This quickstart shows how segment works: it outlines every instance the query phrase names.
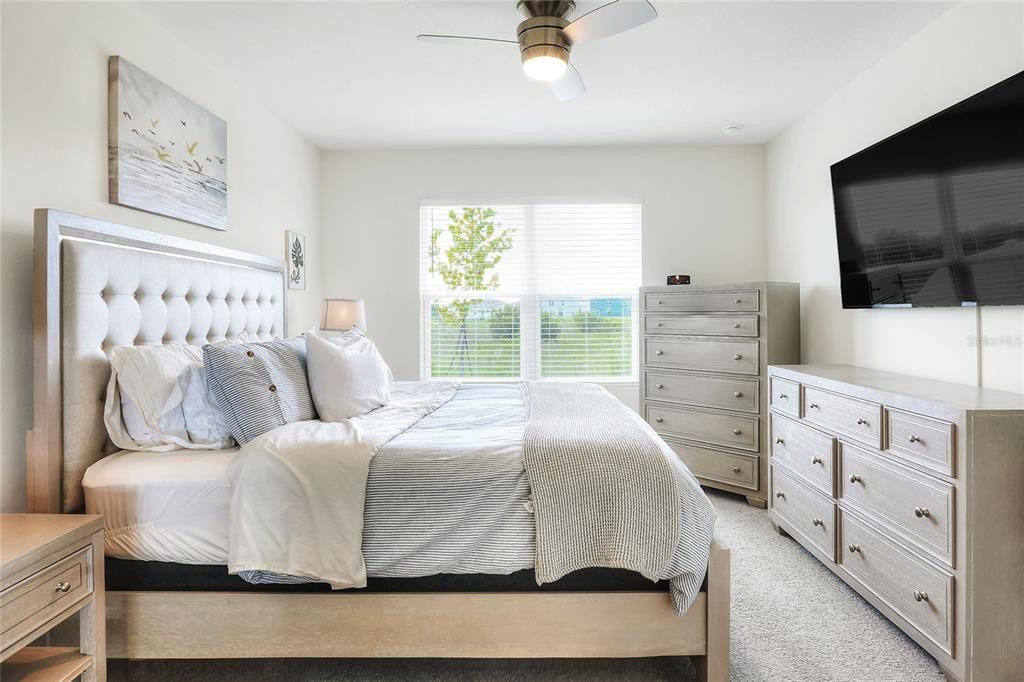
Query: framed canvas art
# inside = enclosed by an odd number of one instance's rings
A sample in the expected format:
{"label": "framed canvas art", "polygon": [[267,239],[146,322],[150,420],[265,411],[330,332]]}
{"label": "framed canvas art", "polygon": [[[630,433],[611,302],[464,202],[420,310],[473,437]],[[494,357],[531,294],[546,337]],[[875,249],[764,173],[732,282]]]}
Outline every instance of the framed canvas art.
{"label": "framed canvas art", "polygon": [[109,201],[113,203],[221,230],[227,230],[227,133],[224,121],[119,56],[109,58],[108,124],[109,150]]}
{"label": "framed canvas art", "polygon": [[286,231],[286,253],[288,284],[289,289],[302,290],[306,289],[306,255],[305,236],[299,233],[291,231]]}

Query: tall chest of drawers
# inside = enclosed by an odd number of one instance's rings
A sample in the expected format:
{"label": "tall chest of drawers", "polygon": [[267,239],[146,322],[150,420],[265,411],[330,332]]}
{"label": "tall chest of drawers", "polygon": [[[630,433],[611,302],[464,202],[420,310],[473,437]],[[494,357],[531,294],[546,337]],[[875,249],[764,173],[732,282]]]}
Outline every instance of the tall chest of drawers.
{"label": "tall chest of drawers", "polygon": [[769,364],[800,362],[799,285],[774,281],[702,286],[690,285],[641,288],[640,398],[642,414],[700,480],[701,484],[745,495],[750,503],[764,508],[767,498],[767,390],[766,369]]}
{"label": "tall chest of drawers", "polygon": [[770,519],[777,530],[793,537],[937,659],[948,678],[959,682],[1017,680],[1024,676],[1024,395],[933,381],[848,366],[770,366]]}

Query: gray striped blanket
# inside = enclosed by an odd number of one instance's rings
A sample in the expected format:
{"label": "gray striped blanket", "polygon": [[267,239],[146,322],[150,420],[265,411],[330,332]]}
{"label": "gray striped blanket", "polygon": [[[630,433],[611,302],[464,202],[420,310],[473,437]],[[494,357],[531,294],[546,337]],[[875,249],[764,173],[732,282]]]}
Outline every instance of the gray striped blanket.
{"label": "gray striped blanket", "polygon": [[579,569],[594,567],[630,569],[652,580],[670,579],[674,609],[682,614],[698,593],[704,576],[715,523],[714,510],[688,470],[646,423],[600,386],[546,382],[522,383],[522,392],[527,411],[523,457],[534,503],[536,522],[536,575],[539,583],[551,582]]}
{"label": "gray striped blanket", "polygon": [[[506,574],[541,564],[534,538],[542,535],[532,512],[531,485],[525,468],[526,394],[515,384],[462,384],[453,398],[384,445],[372,458],[366,488],[362,549],[368,577],[416,577],[444,573],[479,573]],[[644,439],[653,438],[668,456],[673,476],[686,479],[677,508],[682,527],[680,544],[674,547],[667,565],[655,578],[672,578],[674,604],[685,607],[699,592],[707,562],[714,516],[709,503],[688,471],[636,414],[615,401],[621,413],[638,422]],[[309,580],[255,571],[239,573],[252,582],[304,582]],[[418,389],[417,384],[395,383],[396,396]],[[567,390],[597,391],[614,401],[604,390],[571,384]]]}

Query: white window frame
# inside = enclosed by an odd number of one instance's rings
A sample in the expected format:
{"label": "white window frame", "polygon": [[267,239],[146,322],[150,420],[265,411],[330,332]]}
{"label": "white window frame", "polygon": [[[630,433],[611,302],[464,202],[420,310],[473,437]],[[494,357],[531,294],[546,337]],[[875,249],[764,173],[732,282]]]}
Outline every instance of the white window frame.
{"label": "white window frame", "polygon": [[[466,383],[517,383],[528,380],[593,383],[612,386],[637,386],[639,382],[639,352],[641,319],[639,289],[643,282],[643,257],[642,244],[644,205],[642,201],[634,197],[567,199],[543,199],[429,200],[421,201],[417,213],[417,228],[419,235],[417,257],[418,294],[419,298],[420,352],[419,372],[421,381],[437,381],[456,380]],[[509,205],[531,207],[551,204],[617,204],[637,206],[640,213],[638,234],[641,265],[636,286],[629,296],[631,303],[631,376],[604,376],[540,377],[541,337],[539,326],[539,298],[544,297],[558,297],[558,292],[535,292],[517,297],[502,296],[498,291],[488,297],[497,300],[518,300],[520,307],[520,377],[431,377],[431,355],[432,341],[430,320],[431,304],[439,295],[424,293],[422,276],[423,256],[427,239],[421,221],[423,208],[436,207],[479,207]],[[537,377],[527,377],[528,361],[530,357],[536,358]],[[623,296],[624,291],[590,293],[589,298]],[[579,294],[566,294],[566,297],[577,297]],[[528,328],[533,328],[529,336],[526,332]],[[527,231],[528,244],[531,231]],[[530,257],[527,262],[534,263]]]}

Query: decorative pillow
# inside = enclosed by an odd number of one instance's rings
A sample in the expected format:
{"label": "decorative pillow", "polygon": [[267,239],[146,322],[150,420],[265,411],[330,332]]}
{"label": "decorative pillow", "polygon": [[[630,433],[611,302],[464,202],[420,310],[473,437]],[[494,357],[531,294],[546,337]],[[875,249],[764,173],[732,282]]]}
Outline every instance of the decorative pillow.
{"label": "decorative pillow", "polygon": [[222,412],[228,427],[237,442],[243,445],[262,434],[287,423],[315,419],[317,416],[309,389],[303,340],[300,338],[222,347],[207,346],[203,347],[203,359],[209,388]]}
{"label": "decorative pillow", "polygon": [[315,406],[321,419],[326,422],[340,421],[372,411],[389,403],[392,373],[373,343],[360,332],[348,332],[340,336],[329,338],[320,337],[314,329],[306,333],[307,357],[310,388]]}

